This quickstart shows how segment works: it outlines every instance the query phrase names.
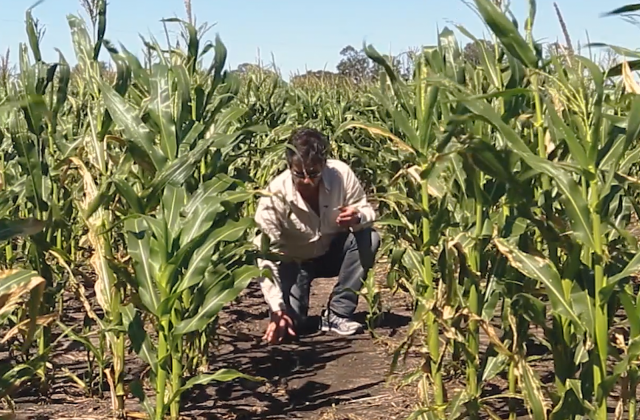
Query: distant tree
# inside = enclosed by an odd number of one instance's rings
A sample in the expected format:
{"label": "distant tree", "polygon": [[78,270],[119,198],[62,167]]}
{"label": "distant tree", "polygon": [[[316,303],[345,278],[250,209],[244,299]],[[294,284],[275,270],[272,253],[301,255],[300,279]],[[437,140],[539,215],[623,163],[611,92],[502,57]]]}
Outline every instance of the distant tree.
{"label": "distant tree", "polygon": [[252,72],[253,71],[258,71],[261,69],[258,65],[250,63],[243,63],[239,65],[238,65],[236,69],[232,71],[239,74],[247,74]]}
{"label": "distant tree", "polygon": [[352,80],[341,74],[323,70],[311,70],[304,73],[295,75],[290,78],[290,83],[294,86],[300,86],[314,84],[334,85],[340,83],[350,82]]}
{"label": "distant tree", "polygon": [[[98,61],[99,69],[102,78],[110,82],[114,81],[116,77],[116,72],[110,64],[104,61]],[[77,78],[81,70],[79,66],[81,65],[77,64],[71,68],[71,78],[73,79]]]}
{"label": "distant tree", "polygon": [[0,57],[0,87],[6,86],[10,78],[13,71],[11,67],[10,60],[10,49],[8,48],[5,55]]}
{"label": "distant tree", "polygon": [[343,57],[337,65],[337,70],[339,74],[348,78],[356,83],[370,82],[376,79],[377,67],[367,56],[362,49],[357,51],[353,46],[349,45],[340,50],[340,55]]}
{"label": "distant tree", "polygon": [[[466,61],[472,64],[477,66],[482,63],[481,56],[481,47],[475,42],[471,42],[466,44],[463,50],[463,55]],[[478,40],[485,48],[490,51],[494,51],[495,45],[491,41],[485,40]]]}

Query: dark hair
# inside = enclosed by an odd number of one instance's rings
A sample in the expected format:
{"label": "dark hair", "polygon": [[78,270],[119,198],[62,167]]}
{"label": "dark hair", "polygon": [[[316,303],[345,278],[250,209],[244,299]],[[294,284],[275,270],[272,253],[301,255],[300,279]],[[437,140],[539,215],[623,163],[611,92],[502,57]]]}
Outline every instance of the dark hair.
{"label": "dark hair", "polygon": [[329,147],[329,141],[322,133],[315,129],[302,127],[294,130],[291,134],[288,141],[286,152],[287,163],[291,165],[294,157],[297,156],[305,163],[323,163],[326,161]]}

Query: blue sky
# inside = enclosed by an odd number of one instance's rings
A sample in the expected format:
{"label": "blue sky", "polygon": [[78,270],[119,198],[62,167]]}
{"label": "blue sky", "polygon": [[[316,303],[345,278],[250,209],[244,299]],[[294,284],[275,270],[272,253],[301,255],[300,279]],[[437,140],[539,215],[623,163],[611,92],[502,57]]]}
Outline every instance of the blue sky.
{"label": "blue sky", "polygon": [[[273,58],[286,78],[293,72],[322,69],[333,70],[340,59],[339,51],[348,44],[360,47],[365,40],[382,52],[399,53],[409,48],[435,43],[438,28],[460,23],[476,35],[488,34],[479,17],[461,0],[326,0],[320,1],[294,0],[191,0],[198,23],[208,22],[214,24],[207,36],[212,39],[218,32],[229,51],[227,64],[231,69],[244,62],[256,63],[259,56],[262,62],[271,63]],[[159,40],[166,39],[160,19],[167,17],[185,17],[183,0],[109,0],[107,38],[115,42],[122,42],[129,50],[139,52],[142,44],[139,35],[147,36],[151,34]],[[574,42],[587,42],[587,32],[591,42],[604,42],[634,48],[640,30],[616,17],[600,17],[602,13],[631,2],[632,0],[556,0],[562,12]],[[34,15],[47,27],[42,49],[45,60],[55,61],[57,56],[54,47],[60,48],[70,62],[75,62],[66,15],[82,13],[79,0],[46,0],[34,10]],[[12,47],[14,63],[18,44],[26,41],[24,13],[36,0],[0,0],[0,52]],[[538,0],[534,36],[544,41],[554,41],[562,34],[553,9],[553,0]],[[511,0],[513,10],[522,25],[527,15],[528,0]],[[466,38],[460,34],[459,39],[466,43]]]}

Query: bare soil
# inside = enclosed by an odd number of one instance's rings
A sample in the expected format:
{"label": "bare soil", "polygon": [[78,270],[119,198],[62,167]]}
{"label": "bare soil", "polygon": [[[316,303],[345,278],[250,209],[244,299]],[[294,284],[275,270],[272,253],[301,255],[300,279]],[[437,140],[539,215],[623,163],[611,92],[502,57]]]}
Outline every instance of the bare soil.
{"label": "bare soil", "polygon": [[[242,380],[196,387],[185,394],[182,413],[185,419],[356,419],[379,420],[404,419],[409,415],[416,400],[415,387],[397,388],[394,380],[388,376],[394,342],[402,337],[410,321],[410,308],[405,298],[385,293],[384,305],[388,308],[375,330],[376,339],[367,331],[352,337],[342,337],[335,334],[313,331],[288,344],[269,346],[261,340],[268,321],[267,308],[257,284],[252,284],[237,300],[227,306],[220,318],[220,341],[215,366],[210,366],[211,373],[222,367],[235,368],[244,373],[265,378],[267,383],[254,383]],[[111,419],[111,402],[107,385],[102,396],[89,397],[64,373],[67,369],[80,377],[87,371],[87,356],[83,346],[64,337],[55,346],[51,359],[55,376],[52,388],[45,397],[32,387],[23,387],[14,398],[16,420]],[[312,285],[310,315],[318,321],[320,312],[325,306],[336,279],[316,279]],[[84,314],[82,307],[73,296],[69,296],[64,305],[62,320],[66,325],[81,325]],[[126,363],[128,380],[138,377],[145,367],[136,355],[128,355]],[[144,411],[136,399],[130,394],[126,408],[132,419]],[[364,323],[367,312],[367,303],[361,298],[355,318]],[[0,348],[0,363],[8,363],[6,348]]]}
{"label": "bare soil", "polygon": [[[410,302],[402,291],[395,295],[383,288],[384,315],[374,331],[375,337],[367,331],[356,336],[346,337],[315,331],[303,336],[296,342],[271,347],[261,340],[267,324],[268,312],[257,283],[251,285],[238,299],[226,307],[220,319],[220,343],[210,373],[227,366],[245,373],[266,378],[266,384],[242,380],[198,386],[183,395],[183,419],[235,420],[264,419],[369,420],[405,420],[414,410],[419,399],[416,383],[399,388],[399,376],[422,363],[423,359],[416,349],[411,351],[405,363],[400,365],[398,375],[389,375],[393,350],[406,334],[411,318]],[[65,372],[71,372],[81,377],[87,370],[87,353],[83,346],[65,337],[54,345],[50,370],[54,375],[53,386],[45,396],[31,386],[24,386],[13,398],[15,413],[0,410],[0,419],[11,418],[18,420],[107,419],[112,418],[110,394],[106,384],[102,395],[90,397]],[[552,355],[541,345],[532,340],[527,347],[530,363],[545,386],[552,386],[554,377]],[[509,388],[504,374],[483,385],[483,397],[492,396],[490,406],[498,418],[508,418],[508,397],[500,396]],[[310,315],[317,317],[325,306],[335,279],[317,279],[312,286]],[[464,375],[449,361],[445,361],[444,381],[449,399],[466,386]],[[80,325],[84,317],[83,306],[72,296],[68,296],[63,305],[64,311],[60,320],[66,325]],[[126,363],[126,382],[139,377],[146,367],[135,355],[128,355]],[[128,418],[142,418],[144,411],[131,393],[127,401]],[[369,310],[364,299],[360,299],[356,318],[363,323]],[[530,418],[521,401],[516,399],[518,420]],[[11,362],[6,347],[0,347],[0,363]],[[618,396],[615,390],[609,401],[611,419]],[[488,344],[487,337],[482,334],[480,346],[483,352]],[[154,397],[147,388],[147,395]]]}

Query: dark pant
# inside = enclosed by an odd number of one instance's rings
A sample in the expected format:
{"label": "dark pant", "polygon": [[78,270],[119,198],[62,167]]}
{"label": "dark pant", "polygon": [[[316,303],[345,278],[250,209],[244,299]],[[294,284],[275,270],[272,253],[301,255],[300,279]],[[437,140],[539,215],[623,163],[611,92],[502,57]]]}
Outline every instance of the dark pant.
{"label": "dark pant", "polygon": [[357,292],[362,288],[363,282],[367,277],[368,271],[372,268],[380,243],[379,234],[371,227],[354,232],[346,232],[334,238],[327,253],[315,259],[300,263],[290,262],[282,262],[279,266],[279,273],[284,301],[290,315],[298,326],[304,323],[308,315],[310,288],[311,281],[316,278],[328,278],[338,276],[338,280],[333,290],[329,304],[329,309],[335,314],[349,319],[355,311],[358,300]]}

